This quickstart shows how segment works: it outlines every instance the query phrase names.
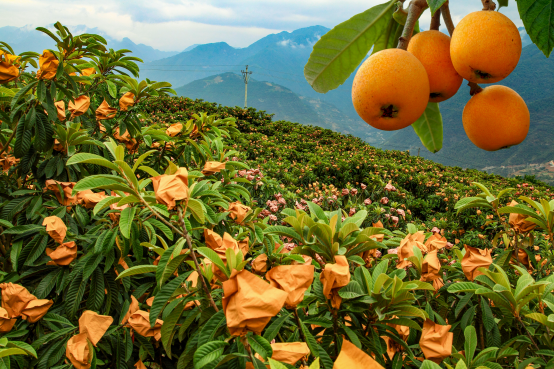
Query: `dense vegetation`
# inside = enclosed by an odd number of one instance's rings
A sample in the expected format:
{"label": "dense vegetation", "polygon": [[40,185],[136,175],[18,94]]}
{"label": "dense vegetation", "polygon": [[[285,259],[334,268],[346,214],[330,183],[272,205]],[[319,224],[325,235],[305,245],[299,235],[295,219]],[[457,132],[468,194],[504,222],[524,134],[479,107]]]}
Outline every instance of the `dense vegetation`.
{"label": "dense vegetation", "polygon": [[[345,368],[360,367],[483,368],[554,366],[552,337],[554,306],[552,265],[554,234],[554,202],[548,186],[442,166],[402,152],[379,151],[352,137],[288,122],[273,122],[266,113],[182,98],[163,97],[172,92],[168,83],[134,80],[139,68],[125,50],[107,50],[103,38],[92,34],[75,37],[58,23],[56,35],[42,28],[56,42],[56,49],[17,55],[3,43],[0,64],[1,161],[0,248],[2,306],[0,313],[0,368],[240,368]],[[513,198],[528,205],[510,203]],[[36,65],[38,73],[27,70]]]}

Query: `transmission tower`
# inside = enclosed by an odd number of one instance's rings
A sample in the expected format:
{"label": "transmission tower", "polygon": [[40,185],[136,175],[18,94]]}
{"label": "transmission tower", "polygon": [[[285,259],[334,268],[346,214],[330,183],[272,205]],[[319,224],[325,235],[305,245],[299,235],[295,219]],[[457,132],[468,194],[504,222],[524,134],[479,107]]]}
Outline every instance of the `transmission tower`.
{"label": "transmission tower", "polygon": [[244,107],[246,110],[247,106],[247,87],[250,75],[252,74],[252,71],[249,72],[248,69],[248,65],[246,65],[246,70],[241,70],[242,75],[243,73],[243,77],[245,84],[245,96]]}

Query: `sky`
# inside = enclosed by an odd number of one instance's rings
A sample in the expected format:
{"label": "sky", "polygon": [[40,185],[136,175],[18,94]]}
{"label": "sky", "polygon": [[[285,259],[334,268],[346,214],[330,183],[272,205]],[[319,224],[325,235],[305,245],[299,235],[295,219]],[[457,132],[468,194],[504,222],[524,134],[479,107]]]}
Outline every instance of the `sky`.
{"label": "sky", "polygon": [[[192,45],[223,41],[234,47],[245,47],[269,34],[292,30],[315,25],[320,25],[330,28],[371,7],[384,2],[384,0],[91,0],[0,0],[0,26],[30,27],[45,26],[59,21],[66,26],[86,25],[91,28],[96,27],[111,37],[117,39],[128,37],[136,43],[141,43],[166,51],[180,51]],[[482,8],[480,0],[450,0],[451,11],[456,24],[464,15]],[[502,8],[501,12],[510,17],[518,27],[522,26],[515,2],[511,0],[509,8]],[[421,17],[422,28],[428,28],[431,13],[427,10]]]}

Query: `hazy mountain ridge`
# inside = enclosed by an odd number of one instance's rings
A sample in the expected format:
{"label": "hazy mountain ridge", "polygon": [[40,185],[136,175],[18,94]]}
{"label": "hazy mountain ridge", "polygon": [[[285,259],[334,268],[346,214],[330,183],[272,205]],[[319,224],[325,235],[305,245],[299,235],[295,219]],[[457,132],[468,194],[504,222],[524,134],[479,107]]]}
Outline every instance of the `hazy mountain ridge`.
{"label": "hazy mountain ridge", "polygon": [[[45,49],[52,49],[55,45],[49,36],[37,30],[33,27],[26,26],[22,27],[5,26],[0,28],[0,40],[6,42],[13,48],[16,53],[20,53],[26,51],[32,51],[40,53]],[[78,25],[76,26],[68,26],[69,30],[75,35],[86,33],[92,33],[100,35],[105,38],[108,43],[108,47],[115,49],[128,49],[134,52],[132,55],[141,58],[143,61],[148,62],[172,56],[178,53],[177,51],[161,51],[147,45],[141,44],[135,44],[130,38],[126,37],[121,40],[117,40],[110,37],[105,33],[96,28],[89,28],[84,25]],[[54,32],[53,25],[44,27]]]}

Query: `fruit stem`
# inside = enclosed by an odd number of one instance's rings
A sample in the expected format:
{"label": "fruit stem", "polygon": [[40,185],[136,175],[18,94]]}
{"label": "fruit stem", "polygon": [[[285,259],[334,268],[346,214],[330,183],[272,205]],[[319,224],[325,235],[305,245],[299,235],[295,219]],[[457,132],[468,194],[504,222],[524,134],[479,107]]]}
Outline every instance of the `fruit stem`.
{"label": "fruit stem", "polygon": [[441,10],[442,16],[449,33],[451,37],[452,37],[455,28],[451,15],[449,8],[449,2],[447,1],[442,5]]}
{"label": "fruit stem", "polygon": [[422,13],[428,6],[427,1],[425,0],[411,0],[408,10],[408,16],[401,36],[399,39],[398,48],[400,49],[407,50],[410,41],[417,21]]}
{"label": "fruit stem", "polygon": [[473,82],[469,82],[468,85],[469,87],[470,85],[470,95],[473,96],[483,91],[483,88],[482,88],[477,84]]}
{"label": "fruit stem", "polygon": [[481,0],[483,5],[483,10],[486,11],[488,10],[493,11],[496,9],[496,5],[493,0]]}
{"label": "fruit stem", "polygon": [[434,30],[438,31],[440,28],[441,23],[440,19],[441,15],[441,8],[438,8],[435,13],[432,17],[430,25],[430,30]]}

